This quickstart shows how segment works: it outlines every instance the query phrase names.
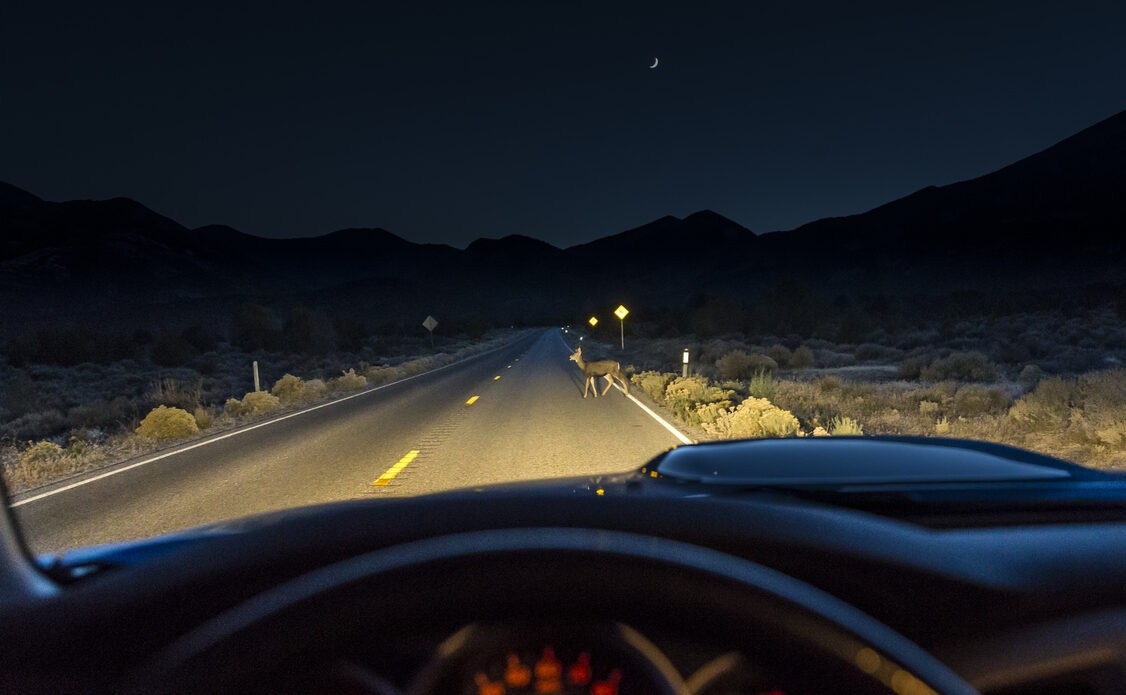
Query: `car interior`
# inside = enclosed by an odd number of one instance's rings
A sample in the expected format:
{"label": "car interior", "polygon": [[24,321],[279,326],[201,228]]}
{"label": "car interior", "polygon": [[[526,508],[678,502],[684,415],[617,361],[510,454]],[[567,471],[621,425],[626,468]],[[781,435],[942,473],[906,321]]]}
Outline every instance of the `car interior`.
{"label": "car interior", "polygon": [[[1004,461],[1006,446],[948,447],[943,460],[994,454],[1001,466],[1037,465],[1059,475],[1014,470],[990,484],[990,505],[974,504],[975,482],[884,486],[797,490],[756,481],[706,485],[685,471],[721,467],[740,452],[729,443],[675,448],[634,474],[578,482],[512,485],[395,500],[342,502],[223,523],[140,542],[72,551],[31,562],[9,517],[4,525],[3,676],[6,692],[500,693],[504,692],[663,693],[1121,693],[1126,621],[1122,608],[1126,545],[1118,478],[1022,452]],[[1048,498],[1043,485],[1104,487],[1098,515],[1086,504],[1082,521],[1067,502],[1032,512],[1021,490],[1033,485],[1037,499]],[[870,469],[883,447],[914,447],[923,461],[940,445],[875,439],[858,443],[851,457]],[[887,502],[907,489],[927,510]],[[816,443],[790,440],[789,453]]]}

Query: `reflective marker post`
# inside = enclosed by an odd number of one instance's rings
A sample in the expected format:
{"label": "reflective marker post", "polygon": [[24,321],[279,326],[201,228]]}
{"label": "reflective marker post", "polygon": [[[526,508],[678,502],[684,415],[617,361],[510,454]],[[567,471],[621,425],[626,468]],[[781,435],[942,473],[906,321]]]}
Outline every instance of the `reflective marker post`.
{"label": "reflective marker post", "polygon": [[252,364],[254,388],[254,392],[259,392],[260,390],[259,372],[257,359]]}
{"label": "reflective marker post", "polygon": [[689,367],[689,351],[686,347],[683,352],[683,369],[682,376],[687,378]]}

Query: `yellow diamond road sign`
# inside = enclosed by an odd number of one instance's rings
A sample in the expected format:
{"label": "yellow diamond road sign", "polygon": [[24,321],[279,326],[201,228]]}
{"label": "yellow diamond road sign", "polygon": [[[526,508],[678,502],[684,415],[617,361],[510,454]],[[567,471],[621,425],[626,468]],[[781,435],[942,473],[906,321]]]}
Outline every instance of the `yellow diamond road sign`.
{"label": "yellow diamond road sign", "polygon": [[598,323],[598,319],[597,318],[592,316],[589,320],[589,324],[593,327],[594,326]]}
{"label": "yellow diamond road sign", "polygon": [[625,305],[621,305],[615,310],[614,314],[620,318],[618,319],[624,319],[629,312],[624,306]]}

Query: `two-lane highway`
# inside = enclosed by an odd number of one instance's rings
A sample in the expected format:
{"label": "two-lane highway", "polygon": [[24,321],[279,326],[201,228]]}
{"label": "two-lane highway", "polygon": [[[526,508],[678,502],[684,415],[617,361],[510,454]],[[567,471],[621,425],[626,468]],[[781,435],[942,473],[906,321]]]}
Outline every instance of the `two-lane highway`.
{"label": "two-lane highway", "polygon": [[34,553],[151,536],[201,524],[297,506],[355,498],[414,495],[501,482],[621,471],[636,467],[679,440],[673,432],[616,389],[603,398],[582,398],[582,378],[558,329],[533,333],[507,346],[442,369],[180,451],[106,476],[104,469],[50,491],[16,497],[14,511]]}

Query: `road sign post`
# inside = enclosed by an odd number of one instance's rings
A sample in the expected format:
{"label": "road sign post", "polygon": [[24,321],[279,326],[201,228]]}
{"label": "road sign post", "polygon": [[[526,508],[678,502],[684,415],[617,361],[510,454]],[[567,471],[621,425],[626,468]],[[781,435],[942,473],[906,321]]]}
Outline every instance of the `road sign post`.
{"label": "road sign post", "polygon": [[625,305],[620,305],[613,313],[620,319],[621,327],[621,347],[624,351],[624,318],[630,311],[623,306]]}
{"label": "road sign post", "polygon": [[432,351],[434,346],[433,341],[433,332],[434,328],[438,325],[438,321],[432,316],[428,315],[422,324],[430,333],[430,339]]}
{"label": "road sign post", "polygon": [[258,361],[254,360],[252,364],[254,392],[259,392],[260,390],[259,370],[258,365]]}

